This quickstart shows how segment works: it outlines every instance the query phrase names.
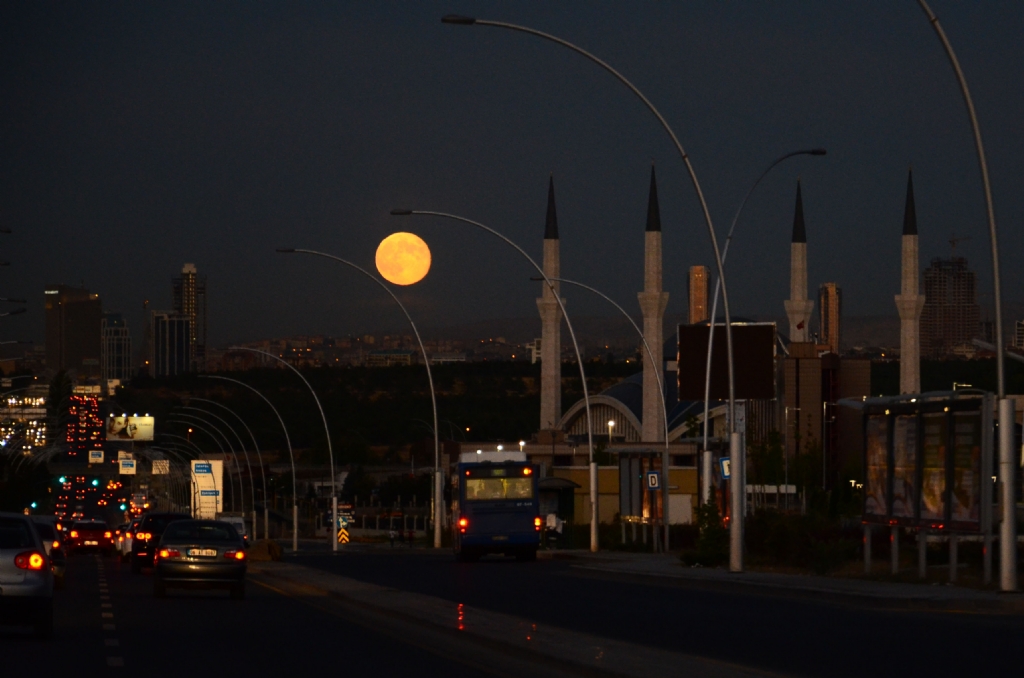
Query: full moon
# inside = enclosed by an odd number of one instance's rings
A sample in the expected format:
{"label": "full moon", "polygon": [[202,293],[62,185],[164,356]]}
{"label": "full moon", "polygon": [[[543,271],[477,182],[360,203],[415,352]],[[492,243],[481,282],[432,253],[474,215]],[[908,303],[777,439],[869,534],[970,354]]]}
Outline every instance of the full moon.
{"label": "full moon", "polygon": [[399,285],[409,285],[417,283],[427,275],[431,264],[431,253],[426,243],[417,235],[405,232],[397,232],[384,239],[376,250],[376,266],[379,273],[389,282]]}

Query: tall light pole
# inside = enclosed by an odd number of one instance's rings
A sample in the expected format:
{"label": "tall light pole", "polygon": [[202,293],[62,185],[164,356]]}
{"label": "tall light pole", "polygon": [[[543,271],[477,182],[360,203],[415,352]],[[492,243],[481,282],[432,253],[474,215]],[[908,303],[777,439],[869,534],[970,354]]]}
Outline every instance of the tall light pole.
{"label": "tall light pole", "polygon": [[[662,377],[662,369],[661,365],[656,365],[655,375],[658,382],[658,391],[662,405],[665,442],[662,461],[664,473],[664,482],[662,487],[663,499],[663,542],[665,551],[669,551],[669,496],[668,479],[669,457],[669,425],[664,385]],[[596,294],[611,304],[622,313],[634,328],[638,334],[648,356],[652,364],[655,364],[653,352],[645,337],[643,332],[628,313],[617,303],[609,297],[595,288],[579,282],[562,278],[553,278],[550,280],[580,287]],[[613,421],[609,421],[609,443],[611,442]]]}
{"label": "tall light pole", "polygon": [[[269,511],[267,503],[268,499],[265,471],[264,465],[259,447],[255,437],[245,421],[237,412],[219,402],[207,399],[190,396],[189,400],[217,405],[233,415],[242,425],[246,430],[253,443],[260,467],[263,493],[264,507],[264,527],[265,539],[269,540]],[[257,537],[254,526],[254,537]]]}
{"label": "tall light pole", "polygon": [[361,267],[351,262],[326,253],[305,249],[282,248],[277,250],[280,253],[293,253],[308,254],[327,258],[350,267],[360,272],[375,282],[387,292],[400,308],[407,319],[415,335],[422,354],[427,373],[431,396],[434,423],[433,428],[435,453],[434,460],[433,504],[434,540],[434,548],[441,548],[441,543],[443,516],[443,495],[442,476],[440,466],[440,453],[436,397],[429,357],[417,328],[406,308],[390,288],[377,278]]}
{"label": "tall light pole", "polygon": [[462,222],[487,231],[515,249],[537,270],[555,297],[570,334],[576,356],[581,378],[586,411],[589,458],[591,508],[590,513],[590,550],[596,552],[599,546],[598,531],[598,518],[597,465],[594,458],[593,435],[593,426],[589,396],[583,362],[573,327],[561,299],[557,293],[552,280],[547,276],[542,267],[519,246],[511,240],[497,231],[481,223],[456,215],[434,211],[399,209],[395,209],[390,212],[395,216],[435,216]]}
{"label": "tall light pole", "polygon": [[228,350],[242,350],[257,353],[272,358],[293,371],[305,384],[315,400],[323,422],[328,450],[332,497],[332,527],[328,532],[328,537],[332,545],[332,550],[337,552],[338,544],[334,532],[337,528],[337,496],[336,479],[333,460],[333,452],[330,432],[324,411],[315,390],[298,369],[278,356],[268,352],[252,348],[239,346],[231,346]]}
{"label": "tall light pole", "polygon": [[[442,18],[443,23],[458,25],[476,25],[496,27],[526,33],[561,45],[587,58],[614,76],[634,94],[651,111],[670,138],[686,167],[702,210],[722,286],[723,309],[725,314],[729,394],[730,453],[733,460],[731,482],[733,494],[743,496],[745,482],[743,452],[739,435],[736,429],[733,348],[730,310],[722,260],[710,212],[698,180],[689,158],[674,132],[662,115],[639,89],[610,65],[587,51],[561,38],[530,28],[518,25],[454,15],[449,15]],[[736,572],[743,571],[743,525],[741,520],[731,520],[730,525],[730,570]]]}
{"label": "tall light pole", "polygon": [[[719,295],[721,287],[721,279],[716,281],[709,319],[709,334],[705,377],[703,434],[701,499],[703,503],[710,500],[712,468],[712,456],[708,446],[708,425],[710,394],[710,380],[713,349],[713,340]],[[748,200],[756,188],[772,169],[789,158],[802,155],[821,156],[826,155],[826,149],[816,148],[791,152],[778,157],[763,171],[744,196],[732,220],[722,252],[721,260],[724,267],[734,231],[741,214]]]}
{"label": "tall light pole", "polygon": [[261,398],[272,410],[278,419],[284,433],[291,463],[292,470],[293,500],[292,512],[293,530],[292,547],[293,553],[298,551],[298,521],[296,471],[293,451],[287,429],[281,416],[277,409],[260,391],[240,380],[216,375],[198,375],[200,378],[222,380],[247,388]]}
{"label": "tall light pole", "polygon": [[[245,444],[234,428],[225,420],[216,414],[205,409],[189,406],[180,406],[180,409],[195,411],[213,417],[223,424],[232,434],[239,444],[245,459],[249,473],[251,500],[251,508],[252,530],[254,540],[257,534],[257,523],[255,503],[254,475],[248,454],[245,448]],[[190,398],[190,400],[203,400]],[[243,503],[243,516],[244,514],[244,501]],[[237,467],[237,457],[236,459],[236,469]]]}
{"label": "tall light pole", "polygon": [[985,199],[991,249],[995,314],[997,383],[999,438],[999,474],[1003,512],[1000,530],[1000,581],[1002,591],[1013,591],[1017,589],[1016,520],[1016,494],[1014,485],[1016,481],[1016,461],[1013,448],[1014,401],[1005,397],[1004,353],[1006,349],[1003,336],[1000,275],[998,245],[993,203],[987,163],[978,120],[966,80],[954,51],[938,19],[925,0],[917,0],[941,42],[957,78],[970,120],[980,169]]}

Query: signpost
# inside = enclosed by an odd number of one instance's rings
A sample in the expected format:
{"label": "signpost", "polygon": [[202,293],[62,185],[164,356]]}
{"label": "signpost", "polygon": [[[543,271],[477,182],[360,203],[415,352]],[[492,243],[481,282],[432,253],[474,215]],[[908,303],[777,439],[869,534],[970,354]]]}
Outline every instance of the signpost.
{"label": "signpost", "polygon": [[98,450],[89,450],[89,454],[88,461],[89,464],[102,464],[104,461],[104,453],[102,449]]}
{"label": "signpost", "polygon": [[133,460],[119,460],[119,471],[120,475],[136,475],[136,462]]}
{"label": "signpost", "polygon": [[340,544],[346,544],[350,542],[349,525],[354,523],[354,512],[352,504],[338,504],[337,515],[337,542]]}
{"label": "signpost", "polygon": [[731,478],[731,461],[729,457],[722,457],[720,461],[721,472],[722,478],[727,480]]}
{"label": "signpost", "polygon": [[652,492],[661,489],[660,472],[656,471],[648,471],[646,475],[647,481],[647,489]]}
{"label": "signpost", "polygon": [[223,502],[223,462],[219,460],[191,460],[192,475],[193,516],[198,519],[215,519],[222,510]]}

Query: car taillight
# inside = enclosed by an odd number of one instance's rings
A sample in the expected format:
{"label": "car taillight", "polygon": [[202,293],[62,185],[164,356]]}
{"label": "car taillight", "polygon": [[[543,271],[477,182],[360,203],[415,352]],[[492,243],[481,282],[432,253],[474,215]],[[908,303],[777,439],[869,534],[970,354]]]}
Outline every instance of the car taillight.
{"label": "car taillight", "polygon": [[526,468],[523,468],[523,474],[528,476],[532,474],[532,468],[528,467],[524,467]]}
{"label": "car taillight", "polygon": [[17,555],[14,561],[15,565],[18,569],[34,571],[42,570],[46,563],[44,556],[37,552],[26,552]]}
{"label": "car taillight", "polygon": [[136,534],[136,538],[142,541],[147,541],[152,537],[151,533],[140,532]]}
{"label": "car taillight", "polygon": [[245,552],[240,550],[238,551],[227,551],[223,554],[225,559],[241,561],[245,559]]}
{"label": "car taillight", "polygon": [[106,531],[105,533],[104,531],[104,538],[110,539],[112,537],[112,533],[110,531]]}
{"label": "car taillight", "polygon": [[458,524],[459,524],[460,532],[465,533],[468,526],[468,519],[463,517],[459,519]]}
{"label": "car taillight", "polygon": [[181,553],[177,550],[171,549],[161,549],[158,554],[158,558],[175,558],[180,557]]}
{"label": "car taillight", "polygon": [[538,531],[540,530],[542,525],[542,521],[541,517],[537,516],[539,517],[535,517],[534,522],[535,530]]}
{"label": "car taillight", "polygon": [[132,534],[130,532],[126,532],[124,535],[125,540],[126,539],[130,539],[132,538]]}
{"label": "car taillight", "polygon": [[69,536],[72,538],[77,539],[78,537],[79,536],[77,531],[76,530],[72,530]]}
{"label": "car taillight", "polygon": [[52,542],[52,549],[58,549],[60,546],[60,542],[55,540],[55,541]]}

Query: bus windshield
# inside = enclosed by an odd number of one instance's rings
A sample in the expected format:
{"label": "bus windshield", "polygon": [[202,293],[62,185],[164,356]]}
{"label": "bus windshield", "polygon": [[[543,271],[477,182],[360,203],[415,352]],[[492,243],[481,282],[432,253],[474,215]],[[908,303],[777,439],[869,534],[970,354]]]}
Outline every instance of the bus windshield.
{"label": "bus windshield", "polygon": [[468,478],[465,482],[466,501],[498,500],[513,499],[532,499],[534,495],[532,478],[508,478],[493,477],[489,478]]}

